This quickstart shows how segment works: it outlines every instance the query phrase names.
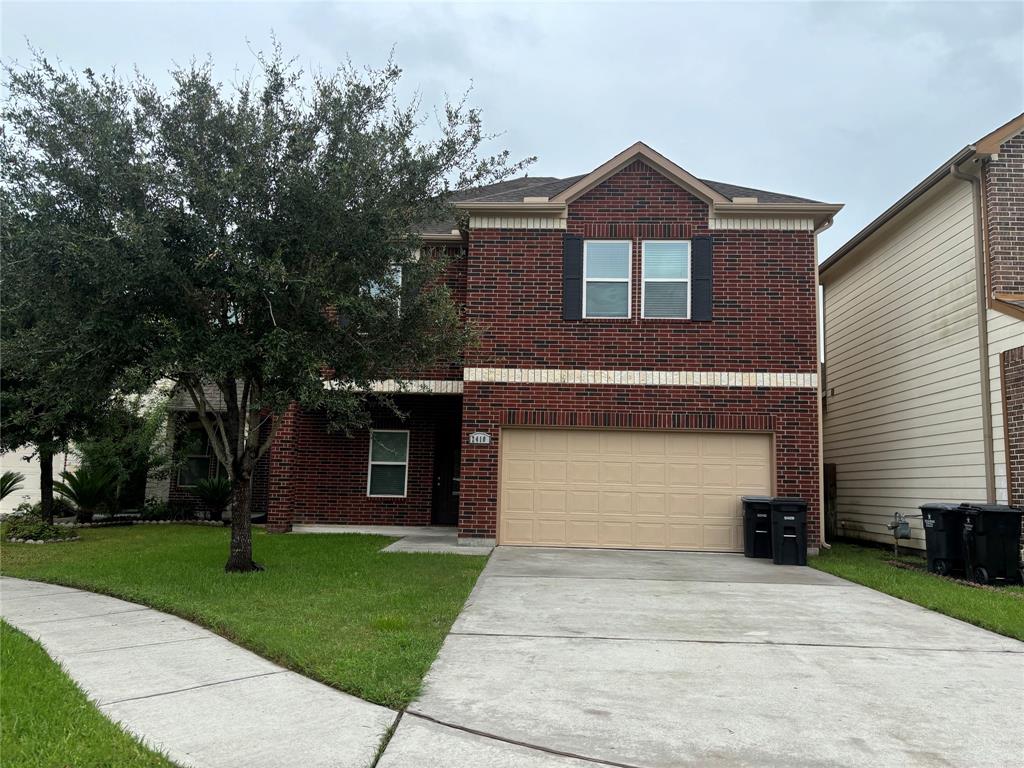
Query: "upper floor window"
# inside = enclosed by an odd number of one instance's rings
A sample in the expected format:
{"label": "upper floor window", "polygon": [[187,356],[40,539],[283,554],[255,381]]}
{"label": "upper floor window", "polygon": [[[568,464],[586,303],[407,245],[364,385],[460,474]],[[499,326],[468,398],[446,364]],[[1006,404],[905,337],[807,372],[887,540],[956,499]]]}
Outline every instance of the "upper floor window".
{"label": "upper floor window", "polygon": [[631,255],[632,245],[631,241],[609,241],[589,240],[584,242],[583,287],[583,316],[589,318],[630,318]]}
{"label": "upper floor window", "polygon": [[373,298],[378,298],[392,291],[396,292],[400,291],[402,283],[402,265],[392,265],[386,278],[386,282],[382,283],[375,281],[371,282],[368,287],[368,293]]}
{"label": "upper floor window", "polygon": [[644,241],[642,247],[642,285],[641,290],[642,318],[654,318],[688,319],[690,314],[690,243],[686,241]]}

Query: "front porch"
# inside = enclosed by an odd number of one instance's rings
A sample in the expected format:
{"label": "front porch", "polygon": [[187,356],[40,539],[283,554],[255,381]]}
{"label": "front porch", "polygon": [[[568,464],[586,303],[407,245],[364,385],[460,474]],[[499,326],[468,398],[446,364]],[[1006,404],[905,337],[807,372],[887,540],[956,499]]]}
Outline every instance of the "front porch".
{"label": "front porch", "polygon": [[399,394],[394,397],[399,413],[380,406],[371,410],[371,426],[348,434],[329,431],[325,415],[294,409],[288,412],[271,449],[267,525],[272,531],[303,530],[318,526],[386,527],[388,535],[394,535],[398,526],[422,530],[428,526],[443,526],[454,532],[458,523],[462,411],[461,394]]}

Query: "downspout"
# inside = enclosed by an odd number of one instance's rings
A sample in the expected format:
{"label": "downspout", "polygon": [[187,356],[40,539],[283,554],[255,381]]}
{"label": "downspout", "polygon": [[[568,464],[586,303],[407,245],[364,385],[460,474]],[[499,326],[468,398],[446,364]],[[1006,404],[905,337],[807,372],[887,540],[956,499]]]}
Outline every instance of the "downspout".
{"label": "downspout", "polygon": [[992,421],[991,386],[989,367],[989,349],[987,319],[988,298],[987,293],[987,270],[981,204],[982,195],[980,173],[966,174],[961,172],[957,163],[950,165],[949,172],[952,177],[969,183],[972,188],[972,200],[974,227],[974,239],[976,278],[976,296],[978,316],[979,362],[983,431],[985,472],[987,503],[996,503],[995,476],[995,464]]}
{"label": "downspout", "polygon": [[834,221],[830,218],[814,230],[815,300],[815,325],[816,329],[815,350],[817,365],[817,403],[818,471],[819,499],[819,542],[821,550],[830,550],[831,546],[825,539],[826,523],[824,477],[824,462],[822,388],[822,359],[824,352],[824,321],[823,290],[820,280],[820,272],[818,268],[818,246],[817,235],[832,225]]}

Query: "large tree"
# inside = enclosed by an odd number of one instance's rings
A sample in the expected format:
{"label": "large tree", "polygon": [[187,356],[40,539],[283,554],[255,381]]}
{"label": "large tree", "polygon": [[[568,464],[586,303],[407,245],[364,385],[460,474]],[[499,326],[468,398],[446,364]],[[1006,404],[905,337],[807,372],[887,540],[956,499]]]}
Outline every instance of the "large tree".
{"label": "large tree", "polygon": [[[275,52],[259,59],[259,75],[228,88],[217,82],[208,63],[173,70],[173,86],[163,91],[142,77],[131,81],[67,73],[38,58],[29,69],[8,69],[10,149],[29,182],[74,207],[101,209],[108,245],[98,248],[68,231],[68,251],[88,251],[95,275],[64,288],[84,300],[101,275],[103,300],[81,310],[80,323],[103,330],[102,349],[139,383],[172,379],[190,398],[234,489],[228,571],[253,571],[250,514],[251,482],[257,460],[268,450],[286,409],[293,403],[326,413],[333,428],[349,429],[365,423],[371,382],[396,378],[459,354],[469,335],[440,276],[447,262],[444,252],[425,246],[418,234],[426,223],[455,220],[450,195],[463,188],[496,181],[523,167],[504,152],[487,156],[479,112],[462,102],[444,105],[428,123],[416,102],[401,104],[395,95],[401,72],[396,66],[305,75]],[[83,138],[72,103],[87,105],[88,116],[104,125]]]}

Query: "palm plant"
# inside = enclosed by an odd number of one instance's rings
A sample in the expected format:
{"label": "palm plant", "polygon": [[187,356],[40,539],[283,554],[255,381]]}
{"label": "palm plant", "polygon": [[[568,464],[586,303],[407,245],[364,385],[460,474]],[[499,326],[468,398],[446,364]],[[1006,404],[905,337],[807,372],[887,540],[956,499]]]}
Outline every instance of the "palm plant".
{"label": "palm plant", "polygon": [[0,477],[0,501],[20,489],[22,483],[24,479],[24,474],[13,471],[4,471]]}
{"label": "palm plant", "polygon": [[78,522],[90,522],[94,514],[109,503],[115,486],[112,474],[107,470],[84,465],[75,471],[66,471],[61,473],[62,481],[54,483],[54,490],[77,508]]}
{"label": "palm plant", "polygon": [[223,521],[223,514],[230,502],[232,494],[232,485],[229,479],[223,476],[202,479],[197,482],[193,490],[194,494],[200,499],[209,510],[211,520]]}

